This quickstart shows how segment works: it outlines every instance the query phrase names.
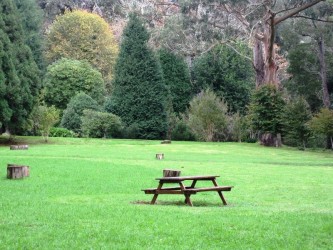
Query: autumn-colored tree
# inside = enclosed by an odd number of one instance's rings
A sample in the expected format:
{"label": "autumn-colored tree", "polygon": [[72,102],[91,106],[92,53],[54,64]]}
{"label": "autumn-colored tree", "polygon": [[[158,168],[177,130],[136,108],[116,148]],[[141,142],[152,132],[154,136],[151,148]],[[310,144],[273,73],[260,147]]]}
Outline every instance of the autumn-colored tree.
{"label": "autumn-colored tree", "polygon": [[[51,63],[63,57],[71,59],[82,60],[86,60],[95,67],[102,73],[103,77],[107,85],[110,81],[113,74],[113,68],[118,52],[118,46],[114,37],[111,29],[106,21],[96,14],[90,13],[81,10],[77,10],[72,12],[66,12],[64,15],[58,16],[51,26],[47,36],[46,50],[45,55],[48,62]],[[111,91],[111,85],[107,86],[108,91]]]}

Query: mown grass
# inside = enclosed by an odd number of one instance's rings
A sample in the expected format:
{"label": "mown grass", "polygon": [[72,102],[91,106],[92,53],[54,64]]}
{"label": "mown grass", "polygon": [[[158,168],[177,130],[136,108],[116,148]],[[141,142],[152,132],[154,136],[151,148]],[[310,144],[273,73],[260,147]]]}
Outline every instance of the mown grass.
{"label": "mown grass", "polygon": [[[30,145],[29,150],[9,150],[8,145],[0,147],[0,249],[331,249],[333,244],[333,152],[310,152],[287,148],[265,148],[256,144],[177,142],[170,144],[162,144],[158,141],[123,140],[63,139],[54,138],[47,144],[40,143],[40,138],[19,138]],[[180,169],[183,175],[217,174],[221,176],[218,180],[220,185],[234,185],[234,190],[225,193],[229,206],[223,206],[217,194],[213,192],[200,193],[192,197],[193,207],[189,207],[184,204],[183,197],[175,195],[161,195],[154,206],[148,204],[152,197],[143,193],[140,189],[158,186],[155,177],[160,177],[164,168]],[[7,163],[30,165],[31,176],[22,180],[6,180],[6,169]],[[155,154],[160,152],[165,153],[165,159],[160,161],[155,159]]]}

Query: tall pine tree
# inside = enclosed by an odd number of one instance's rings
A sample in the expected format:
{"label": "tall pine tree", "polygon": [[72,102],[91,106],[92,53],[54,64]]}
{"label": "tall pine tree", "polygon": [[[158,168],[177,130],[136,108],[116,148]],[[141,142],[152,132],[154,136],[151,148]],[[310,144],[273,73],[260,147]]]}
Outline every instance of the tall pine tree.
{"label": "tall pine tree", "polygon": [[131,15],[128,23],[124,31],[122,41],[120,52],[115,68],[114,91],[112,98],[113,102],[112,112],[121,117],[122,121],[129,127],[134,127],[138,132],[137,137],[145,139],[157,139],[165,136],[167,126],[166,103],[167,90],[163,80],[161,68],[153,52],[148,46],[147,42],[149,38],[149,35],[141,20],[136,15]]}
{"label": "tall pine tree", "polygon": [[25,126],[29,115],[34,105],[34,98],[37,94],[40,84],[39,71],[37,65],[34,60],[31,50],[25,43],[24,35],[20,20],[20,16],[16,7],[12,0],[2,0],[0,3],[0,88],[1,92],[0,113],[0,121],[3,129],[5,128],[10,132],[15,134],[23,132]]}
{"label": "tall pine tree", "polygon": [[163,75],[166,86],[168,87],[170,91],[172,104],[174,112],[179,113],[185,112],[186,109],[189,105],[189,103],[192,98],[192,88],[190,80],[190,76],[188,68],[184,60],[180,57],[165,49],[160,49],[158,53],[161,65],[163,71]]}

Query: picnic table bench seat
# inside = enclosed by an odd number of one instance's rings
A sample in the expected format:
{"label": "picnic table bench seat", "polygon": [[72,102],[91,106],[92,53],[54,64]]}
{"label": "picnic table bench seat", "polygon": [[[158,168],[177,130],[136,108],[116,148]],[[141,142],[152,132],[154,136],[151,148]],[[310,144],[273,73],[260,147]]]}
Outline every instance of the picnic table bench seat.
{"label": "picnic table bench seat", "polygon": [[232,191],[230,190],[234,187],[232,186],[219,186],[209,187],[193,188],[190,186],[185,187],[185,190],[183,190],[182,191],[180,187],[174,187],[160,188],[162,189],[155,188],[143,189],[142,191],[146,192],[144,193],[147,194],[179,194],[196,194],[197,192],[216,191]]}

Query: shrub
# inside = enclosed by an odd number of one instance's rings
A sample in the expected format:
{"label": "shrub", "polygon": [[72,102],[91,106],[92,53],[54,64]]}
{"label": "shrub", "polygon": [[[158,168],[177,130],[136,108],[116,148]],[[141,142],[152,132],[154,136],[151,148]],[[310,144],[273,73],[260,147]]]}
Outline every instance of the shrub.
{"label": "shrub", "polygon": [[121,134],[122,126],[121,119],[117,116],[113,114],[101,112],[90,110],[84,110],[82,120],[82,130],[84,135],[89,137],[100,138],[104,138],[119,137]]}
{"label": "shrub", "polygon": [[76,134],[72,131],[69,130],[65,128],[56,127],[52,127],[50,130],[50,132],[49,136],[52,137],[76,137]]}
{"label": "shrub", "polygon": [[312,130],[315,134],[324,135],[328,138],[330,144],[332,144],[330,146],[333,150],[333,111],[328,109],[329,108],[322,108],[319,113],[315,115],[309,123],[309,125]]}
{"label": "shrub", "polygon": [[194,141],[195,139],[195,137],[188,125],[187,125],[185,121],[181,120],[179,120],[176,124],[172,132],[172,140],[185,141]]}
{"label": "shrub", "polygon": [[216,141],[225,140],[225,134],[227,127],[227,112],[228,108],[226,103],[215,95],[216,94],[212,91],[208,89],[199,94],[191,100],[188,116],[188,121],[187,123],[191,130],[195,135],[197,139],[204,141]]}
{"label": "shrub", "polygon": [[73,131],[76,133],[80,134],[81,132],[81,127],[82,123],[81,118],[83,114],[83,110],[88,109],[97,111],[101,109],[100,108],[97,102],[88,95],[84,93],[79,93],[71,99],[67,107],[64,111],[63,116],[61,122],[61,126],[68,129]]}
{"label": "shrub", "polygon": [[253,95],[251,102],[249,106],[249,118],[251,122],[251,128],[255,131],[260,135],[260,139],[261,143],[267,146],[280,146],[281,144],[280,133],[282,132],[283,124],[283,115],[285,103],[282,97],[282,93],[273,85],[267,84],[256,90]]}
{"label": "shrub", "polygon": [[312,115],[308,104],[304,98],[299,97],[295,100],[287,104],[286,109],[284,115],[284,143],[288,145],[302,147],[304,150],[311,134],[311,132],[307,124],[308,121],[310,120]]}

